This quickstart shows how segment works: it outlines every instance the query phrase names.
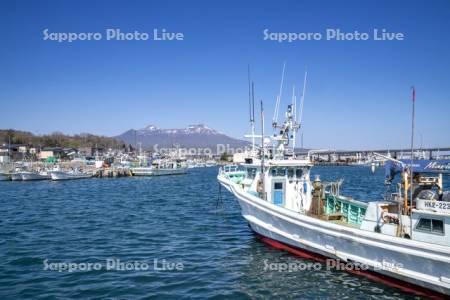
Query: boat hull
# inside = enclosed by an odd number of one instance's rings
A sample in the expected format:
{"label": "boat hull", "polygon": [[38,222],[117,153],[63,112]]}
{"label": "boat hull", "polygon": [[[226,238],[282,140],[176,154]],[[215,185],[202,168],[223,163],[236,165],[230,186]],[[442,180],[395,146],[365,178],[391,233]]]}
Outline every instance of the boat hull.
{"label": "boat hull", "polygon": [[237,197],[240,205],[242,214],[249,224],[252,230],[261,236],[288,246],[292,249],[299,249],[304,252],[311,253],[320,257],[335,259],[341,262],[348,262],[362,264],[371,272],[380,276],[386,276],[424,289],[428,289],[444,295],[450,295],[450,247],[431,244],[393,237],[389,237],[379,234],[328,222],[279,207],[243,191],[239,186],[219,175],[218,179],[221,184]]}
{"label": "boat hull", "polygon": [[22,178],[22,181],[32,181],[45,180],[49,180],[50,178],[50,176],[48,175],[44,175],[36,173],[32,173],[31,171],[30,173],[26,172],[28,173],[23,173],[21,174]]}
{"label": "boat hull", "polygon": [[11,180],[10,175],[7,173],[0,173],[0,181],[7,181]]}
{"label": "boat hull", "polygon": [[[407,282],[371,271],[355,270],[348,269],[347,272],[367,278],[370,280],[390,286],[401,290],[408,293],[413,293],[420,296],[435,299],[447,299],[447,296],[435,291],[412,284],[407,283]],[[290,245],[282,243],[278,241],[262,235],[254,231],[254,233],[260,241],[268,245],[279,250],[286,251],[302,258],[317,261],[325,264],[329,258],[304,249],[296,248]]]}
{"label": "boat hull", "polygon": [[132,169],[133,176],[158,176],[173,175],[177,175],[186,174],[187,172],[187,168],[178,168],[174,169],[174,168],[169,169],[161,168],[136,168]]}
{"label": "boat hull", "polygon": [[144,168],[140,167],[142,168],[132,168],[131,171],[133,175],[134,176],[152,176],[153,174],[153,169],[151,168]]}
{"label": "boat hull", "polygon": [[72,174],[65,172],[59,171],[55,171],[51,173],[51,179],[54,181],[71,180],[82,179],[91,178],[92,176],[88,174]]}
{"label": "boat hull", "polygon": [[12,181],[22,181],[22,174],[20,173],[13,173],[9,175],[11,176],[10,177]]}
{"label": "boat hull", "polygon": [[176,175],[187,174],[187,168],[178,168],[176,169],[154,169],[152,175],[155,176]]}

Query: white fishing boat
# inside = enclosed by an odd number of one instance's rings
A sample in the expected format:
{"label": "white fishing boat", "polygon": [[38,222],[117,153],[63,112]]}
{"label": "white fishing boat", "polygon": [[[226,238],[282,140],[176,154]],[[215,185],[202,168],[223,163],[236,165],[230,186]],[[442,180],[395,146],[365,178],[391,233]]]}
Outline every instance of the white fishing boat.
{"label": "white fishing boat", "polygon": [[14,181],[22,181],[22,173],[26,171],[23,167],[16,167],[9,175],[11,180]]}
{"label": "white fishing boat", "polygon": [[11,180],[10,174],[11,166],[7,165],[0,164],[0,181],[7,181]]}
{"label": "white fishing boat", "polygon": [[153,174],[153,167],[149,164],[149,160],[145,153],[142,149],[142,145],[143,144],[139,143],[139,154],[138,156],[139,164],[137,167],[133,167],[130,169],[134,177],[135,176],[152,176]]}
{"label": "white fishing boat", "polygon": [[[419,295],[446,298],[450,296],[450,194],[443,191],[442,174],[450,174],[450,161],[429,162],[408,168],[408,161],[397,161],[390,159],[391,164],[386,164],[389,182],[398,171],[402,174],[402,180],[391,197],[378,201],[364,202],[340,195],[340,182],[323,183],[318,176],[312,181],[309,174],[312,167],[309,157],[298,159],[289,148],[290,139],[300,126],[295,113],[295,101],[289,106],[285,121],[281,126],[274,120],[273,125],[280,133],[273,137],[274,147],[261,135],[262,140],[258,155],[250,156],[241,165],[224,167],[219,170],[218,181],[237,198],[243,216],[253,231],[265,242],[279,249],[286,250],[306,258],[327,262],[331,259],[338,264],[350,265],[356,268],[341,268]],[[262,113],[262,128],[264,128],[264,118]]]}
{"label": "white fishing boat", "polygon": [[11,180],[10,174],[7,172],[0,172],[0,181],[7,181]]}
{"label": "white fishing boat", "polygon": [[174,160],[170,159],[158,159],[153,161],[152,166],[152,175],[154,176],[173,175],[177,175],[186,174],[188,170],[188,168],[187,164],[185,164],[183,160],[178,159]]}
{"label": "white fishing boat", "polygon": [[21,172],[14,172],[10,174],[10,177],[12,181],[22,181],[22,176]]}
{"label": "white fishing boat", "polygon": [[133,167],[132,169],[131,167],[131,171],[133,175],[134,176],[149,176],[153,175],[153,168],[151,167]]}
{"label": "white fishing boat", "polygon": [[165,158],[160,158],[157,154],[156,158],[151,161],[151,165],[148,165],[149,161],[143,152],[140,146],[140,153],[138,157],[139,161],[139,166],[131,168],[131,171],[134,176],[156,176],[173,175],[177,175],[186,174],[188,169],[188,165],[185,159],[178,158],[177,154],[173,154],[172,153],[173,157]]}
{"label": "white fishing boat", "polygon": [[217,166],[217,162],[213,160],[210,160],[205,162],[205,167],[215,167]]}
{"label": "white fishing boat", "polygon": [[50,174],[46,171],[39,172],[35,171],[22,171],[24,172],[20,172],[21,178],[22,176],[22,181],[32,181],[43,180],[47,180],[51,179],[51,178]]}
{"label": "white fishing boat", "polygon": [[83,172],[77,169],[74,170],[66,171],[57,170],[59,171],[52,171],[50,172],[51,176],[51,179],[55,181],[70,180],[80,179],[91,178],[93,174],[89,173]]}

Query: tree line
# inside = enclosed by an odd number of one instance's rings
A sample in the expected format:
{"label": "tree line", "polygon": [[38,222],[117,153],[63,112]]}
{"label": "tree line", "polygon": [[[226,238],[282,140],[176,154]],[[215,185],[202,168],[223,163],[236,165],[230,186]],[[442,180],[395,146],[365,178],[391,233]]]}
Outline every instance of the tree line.
{"label": "tree line", "polygon": [[6,145],[10,144],[24,144],[36,147],[68,147],[72,148],[93,147],[119,149],[125,148],[126,146],[123,142],[114,138],[104,136],[100,136],[87,133],[83,133],[74,135],[67,135],[60,132],[54,132],[50,134],[36,135],[30,132],[8,129],[0,130],[0,144]]}

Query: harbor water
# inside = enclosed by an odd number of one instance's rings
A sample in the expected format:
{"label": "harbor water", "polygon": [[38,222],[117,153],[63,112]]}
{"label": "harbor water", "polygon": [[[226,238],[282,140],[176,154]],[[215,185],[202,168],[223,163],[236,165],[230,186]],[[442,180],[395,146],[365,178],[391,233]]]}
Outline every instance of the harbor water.
{"label": "harbor water", "polygon": [[[174,299],[211,298],[247,299],[252,298],[353,299],[420,299],[418,297],[346,272],[321,268],[283,271],[272,266],[297,265],[310,262],[272,248],[254,236],[241,215],[237,201],[223,188],[220,193],[216,178],[217,168],[191,169],[187,175],[160,177],[141,177],[81,180],[60,182],[43,181],[33,182],[0,182],[0,299],[36,298],[119,298],[123,299],[158,298]],[[383,168],[378,168],[374,175],[368,167],[315,167],[311,175],[320,173],[322,180],[345,179],[340,193],[358,199],[380,200],[385,193]]]}

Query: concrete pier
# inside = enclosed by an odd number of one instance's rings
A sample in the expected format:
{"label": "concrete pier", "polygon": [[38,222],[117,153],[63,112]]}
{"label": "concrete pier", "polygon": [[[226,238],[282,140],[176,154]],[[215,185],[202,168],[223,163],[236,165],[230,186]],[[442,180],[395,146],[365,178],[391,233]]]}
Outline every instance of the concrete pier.
{"label": "concrete pier", "polygon": [[110,178],[125,177],[132,176],[131,170],[129,169],[124,169],[106,168],[103,168],[95,170],[94,175],[94,177],[103,178]]}

